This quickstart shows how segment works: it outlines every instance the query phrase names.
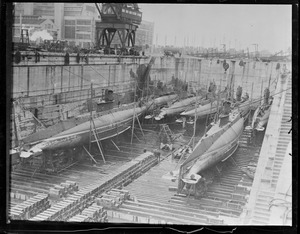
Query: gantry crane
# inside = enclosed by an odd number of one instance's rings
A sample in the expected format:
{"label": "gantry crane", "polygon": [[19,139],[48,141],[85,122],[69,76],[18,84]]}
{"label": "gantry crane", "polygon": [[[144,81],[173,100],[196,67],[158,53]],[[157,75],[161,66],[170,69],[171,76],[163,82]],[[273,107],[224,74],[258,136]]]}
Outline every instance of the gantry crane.
{"label": "gantry crane", "polygon": [[96,43],[97,47],[104,47],[110,50],[111,45],[116,33],[117,33],[121,46],[121,49],[125,49],[126,47],[133,48],[135,45],[135,34],[138,27],[142,20],[142,13],[139,9],[138,4],[120,3],[106,3],[98,4],[100,3],[95,3],[101,18],[101,22],[96,22]]}

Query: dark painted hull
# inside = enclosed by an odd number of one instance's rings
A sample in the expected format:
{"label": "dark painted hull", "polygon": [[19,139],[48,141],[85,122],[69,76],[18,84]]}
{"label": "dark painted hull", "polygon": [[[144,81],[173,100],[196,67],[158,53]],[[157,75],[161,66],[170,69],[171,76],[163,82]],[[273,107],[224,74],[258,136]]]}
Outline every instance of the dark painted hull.
{"label": "dark painted hull", "polygon": [[[236,147],[238,143],[239,138],[242,133],[243,129],[243,125],[244,123],[243,119],[239,119],[239,120],[227,129],[225,133],[221,135],[218,139],[215,140],[213,144],[203,155],[199,155],[198,159],[194,164],[187,175],[188,177],[192,174],[196,174],[202,172],[202,171],[215,165],[220,161],[224,161],[233,154],[237,147]],[[201,147],[200,144],[199,147]]]}
{"label": "dark painted hull", "polygon": [[76,126],[71,127],[68,129],[59,133],[54,136],[44,140],[40,142],[32,147],[28,151],[22,150],[20,156],[26,158],[40,153],[45,150],[53,150],[64,149],[78,146],[90,141],[95,142],[96,140],[95,134],[98,140],[103,140],[111,138],[123,133],[130,128],[133,122],[133,118],[134,116],[138,117],[154,106],[162,105],[178,97],[176,96],[178,95],[173,94],[167,95],[154,99],[145,105],[144,106],[132,108],[130,109],[111,112],[102,116],[95,118],[93,122],[87,121]]}
{"label": "dark painted hull", "polygon": [[194,176],[199,173],[213,166],[222,161],[226,160],[234,153],[238,146],[239,139],[243,131],[244,127],[244,122],[248,115],[242,117],[239,111],[235,111],[234,115],[231,114],[229,118],[229,122],[222,126],[218,125],[222,122],[219,122],[212,126],[205,136],[203,136],[199,142],[198,142],[190,156],[189,156],[181,166],[181,170],[180,174],[182,179],[190,179],[192,175]]}
{"label": "dark painted hull", "polygon": [[134,115],[137,117],[146,111],[147,107],[143,106],[121,111],[108,114],[97,118],[92,122],[88,121],[75,127],[71,128],[56,135],[55,136],[45,140],[34,146],[27,152],[25,151],[21,152],[21,157],[29,157],[45,150],[53,150],[64,149],[72,147],[76,147],[89,142],[91,136],[91,142],[96,141],[95,135],[97,135],[98,140],[103,140],[108,139],[122,133],[130,128],[132,124]]}
{"label": "dark painted hull", "polygon": [[174,115],[179,114],[187,109],[192,108],[196,101],[196,97],[191,97],[193,98],[188,98],[181,101],[179,101],[175,103],[169,107],[167,108],[163,108],[160,113],[160,114],[154,119],[159,120],[165,117],[166,116]]}
{"label": "dark painted hull", "polygon": [[255,127],[255,129],[259,131],[263,131],[264,130],[266,126],[270,115],[270,111],[271,107],[269,107],[261,117],[256,117],[258,118],[254,121],[257,121],[257,123]]}
{"label": "dark painted hull", "polygon": [[213,114],[217,112],[217,103],[215,100],[214,102],[203,105],[200,106],[195,109],[188,111],[183,112],[179,115],[184,116],[194,117],[196,114],[197,118],[201,118],[209,114]]}
{"label": "dark painted hull", "polygon": [[91,142],[96,142],[96,138],[95,136],[96,134],[98,140],[105,140],[116,136],[123,133],[124,132],[130,128],[132,124],[132,117],[130,117],[126,119],[113,124],[114,125],[106,126],[102,126],[97,128],[93,131],[87,130],[89,131],[80,134],[76,134],[72,136],[68,137],[62,139],[62,143],[60,144],[53,144],[49,146],[43,148],[43,150],[55,150],[64,148],[69,147],[75,147],[81,144],[81,145],[87,142],[89,142],[91,136]]}

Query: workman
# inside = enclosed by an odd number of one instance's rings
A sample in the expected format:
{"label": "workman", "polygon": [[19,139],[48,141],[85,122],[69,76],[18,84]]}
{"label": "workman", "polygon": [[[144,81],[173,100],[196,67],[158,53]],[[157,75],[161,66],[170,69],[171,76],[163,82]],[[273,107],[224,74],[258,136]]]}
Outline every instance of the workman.
{"label": "workman", "polygon": [[154,152],[154,157],[155,155],[158,159],[158,162],[160,162],[160,156],[161,152],[160,154],[159,150],[155,149]]}
{"label": "workman", "polygon": [[64,61],[65,65],[69,65],[69,54],[70,53],[66,52]]}
{"label": "workman", "polygon": [[40,55],[37,51],[36,49],[35,52],[35,63],[39,62],[40,60]]}
{"label": "workman", "polygon": [[21,54],[18,48],[15,54],[15,63],[17,63],[17,64],[21,62]]}

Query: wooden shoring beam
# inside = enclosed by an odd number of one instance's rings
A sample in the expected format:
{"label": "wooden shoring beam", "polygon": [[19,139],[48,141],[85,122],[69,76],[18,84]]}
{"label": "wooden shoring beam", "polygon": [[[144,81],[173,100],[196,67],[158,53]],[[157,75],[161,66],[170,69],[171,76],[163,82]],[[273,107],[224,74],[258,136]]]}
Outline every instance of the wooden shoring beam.
{"label": "wooden shoring beam", "polygon": [[134,95],[134,110],[133,117],[132,126],[131,141],[131,146],[132,144],[134,131],[134,127],[136,112],[135,114],[136,110],[136,95],[137,83],[135,79]]}
{"label": "wooden shoring beam", "polygon": [[218,165],[215,166],[215,167],[219,175],[221,175],[221,169],[218,168]]}
{"label": "wooden shoring beam", "polygon": [[240,166],[238,165],[237,164],[233,157],[228,158],[233,162],[234,165],[240,169]]}
{"label": "wooden shoring beam", "polygon": [[135,105],[137,104],[134,104],[134,113],[132,125],[132,129],[131,140],[131,145],[132,143],[134,131],[134,127],[135,123],[134,125],[135,121]]}
{"label": "wooden shoring beam", "polygon": [[64,170],[65,170],[74,165],[78,163],[78,161],[75,162],[63,168],[58,171],[57,170],[57,174]]}
{"label": "wooden shoring beam", "polygon": [[94,158],[84,146],[83,147],[84,149],[87,153],[92,159],[96,164],[97,162]]}
{"label": "wooden shoring beam", "polygon": [[115,147],[116,147],[119,152],[120,150],[120,149],[112,139],[111,140],[111,141]]}
{"label": "wooden shoring beam", "polygon": [[104,154],[99,143],[99,142],[98,138],[99,139],[95,130],[96,128],[93,118],[91,118],[92,123],[93,121],[93,126],[92,130],[96,141],[100,152],[104,162],[105,164],[106,162],[104,155]]}
{"label": "wooden shoring beam", "polygon": [[137,139],[139,142],[142,142],[134,132],[133,134]]}
{"label": "wooden shoring beam", "polygon": [[144,138],[146,144],[145,136],[140,122],[138,116],[136,116],[137,121],[139,125],[141,131]]}

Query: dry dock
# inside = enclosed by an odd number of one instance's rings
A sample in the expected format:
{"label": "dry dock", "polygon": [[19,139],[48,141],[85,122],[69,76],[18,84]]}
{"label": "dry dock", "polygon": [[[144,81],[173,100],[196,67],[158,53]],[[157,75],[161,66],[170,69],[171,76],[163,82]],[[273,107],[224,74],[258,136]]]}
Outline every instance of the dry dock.
{"label": "dry dock", "polygon": [[[214,178],[208,186],[206,194],[201,198],[196,198],[190,195],[176,193],[177,181],[173,182],[167,174],[171,171],[178,169],[178,159],[173,159],[170,152],[162,152],[160,160],[150,152],[143,153],[144,149],[151,150],[159,148],[158,142],[159,128],[143,125],[145,136],[137,129],[135,135],[132,145],[130,141],[130,133],[126,133],[117,143],[118,149],[112,145],[105,150],[107,162],[103,162],[100,155],[96,155],[97,164],[92,164],[89,159],[82,162],[76,162],[71,166],[55,174],[38,171],[35,165],[17,168],[10,173],[10,218],[15,219],[42,221],[47,220],[51,221],[88,222],[115,222],[206,225],[280,224],[287,225],[291,224],[291,155],[291,107],[291,78],[289,74],[280,78],[276,89],[268,125],[265,132],[258,133],[255,139],[251,137],[252,131],[245,130],[240,140],[240,146],[234,155],[222,165],[222,171],[211,169]],[[176,149],[189,141],[190,135],[183,135],[175,140],[173,145]],[[255,171],[254,180],[241,169],[247,168]],[[284,201],[283,205],[277,201]]]}
{"label": "dry dock", "polygon": [[126,221],[134,221],[150,223],[198,224],[203,225],[207,224],[212,225],[237,223],[241,213],[249,195],[252,183],[251,179],[238,168],[250,165],[256,165],[258,158],[259,146],[253,147],[247,146],[247,140],[249,137],[250,132],[244,132],[241,141],[240,147],[234,156],[232,160],[223,165],[223,169],[221,176],[217,176],[209,186],[206,197],[199,199],[182,194],[177,194],[174,189],[177,185],[177,181],[173,183],[167,173],[176,169],[177,161],[172,160],[171,154],[161,160],[162,161],[136,180],[124,188],[135,197],[135,201],[126,201],[120,207],[112,213],[113,217]]}

